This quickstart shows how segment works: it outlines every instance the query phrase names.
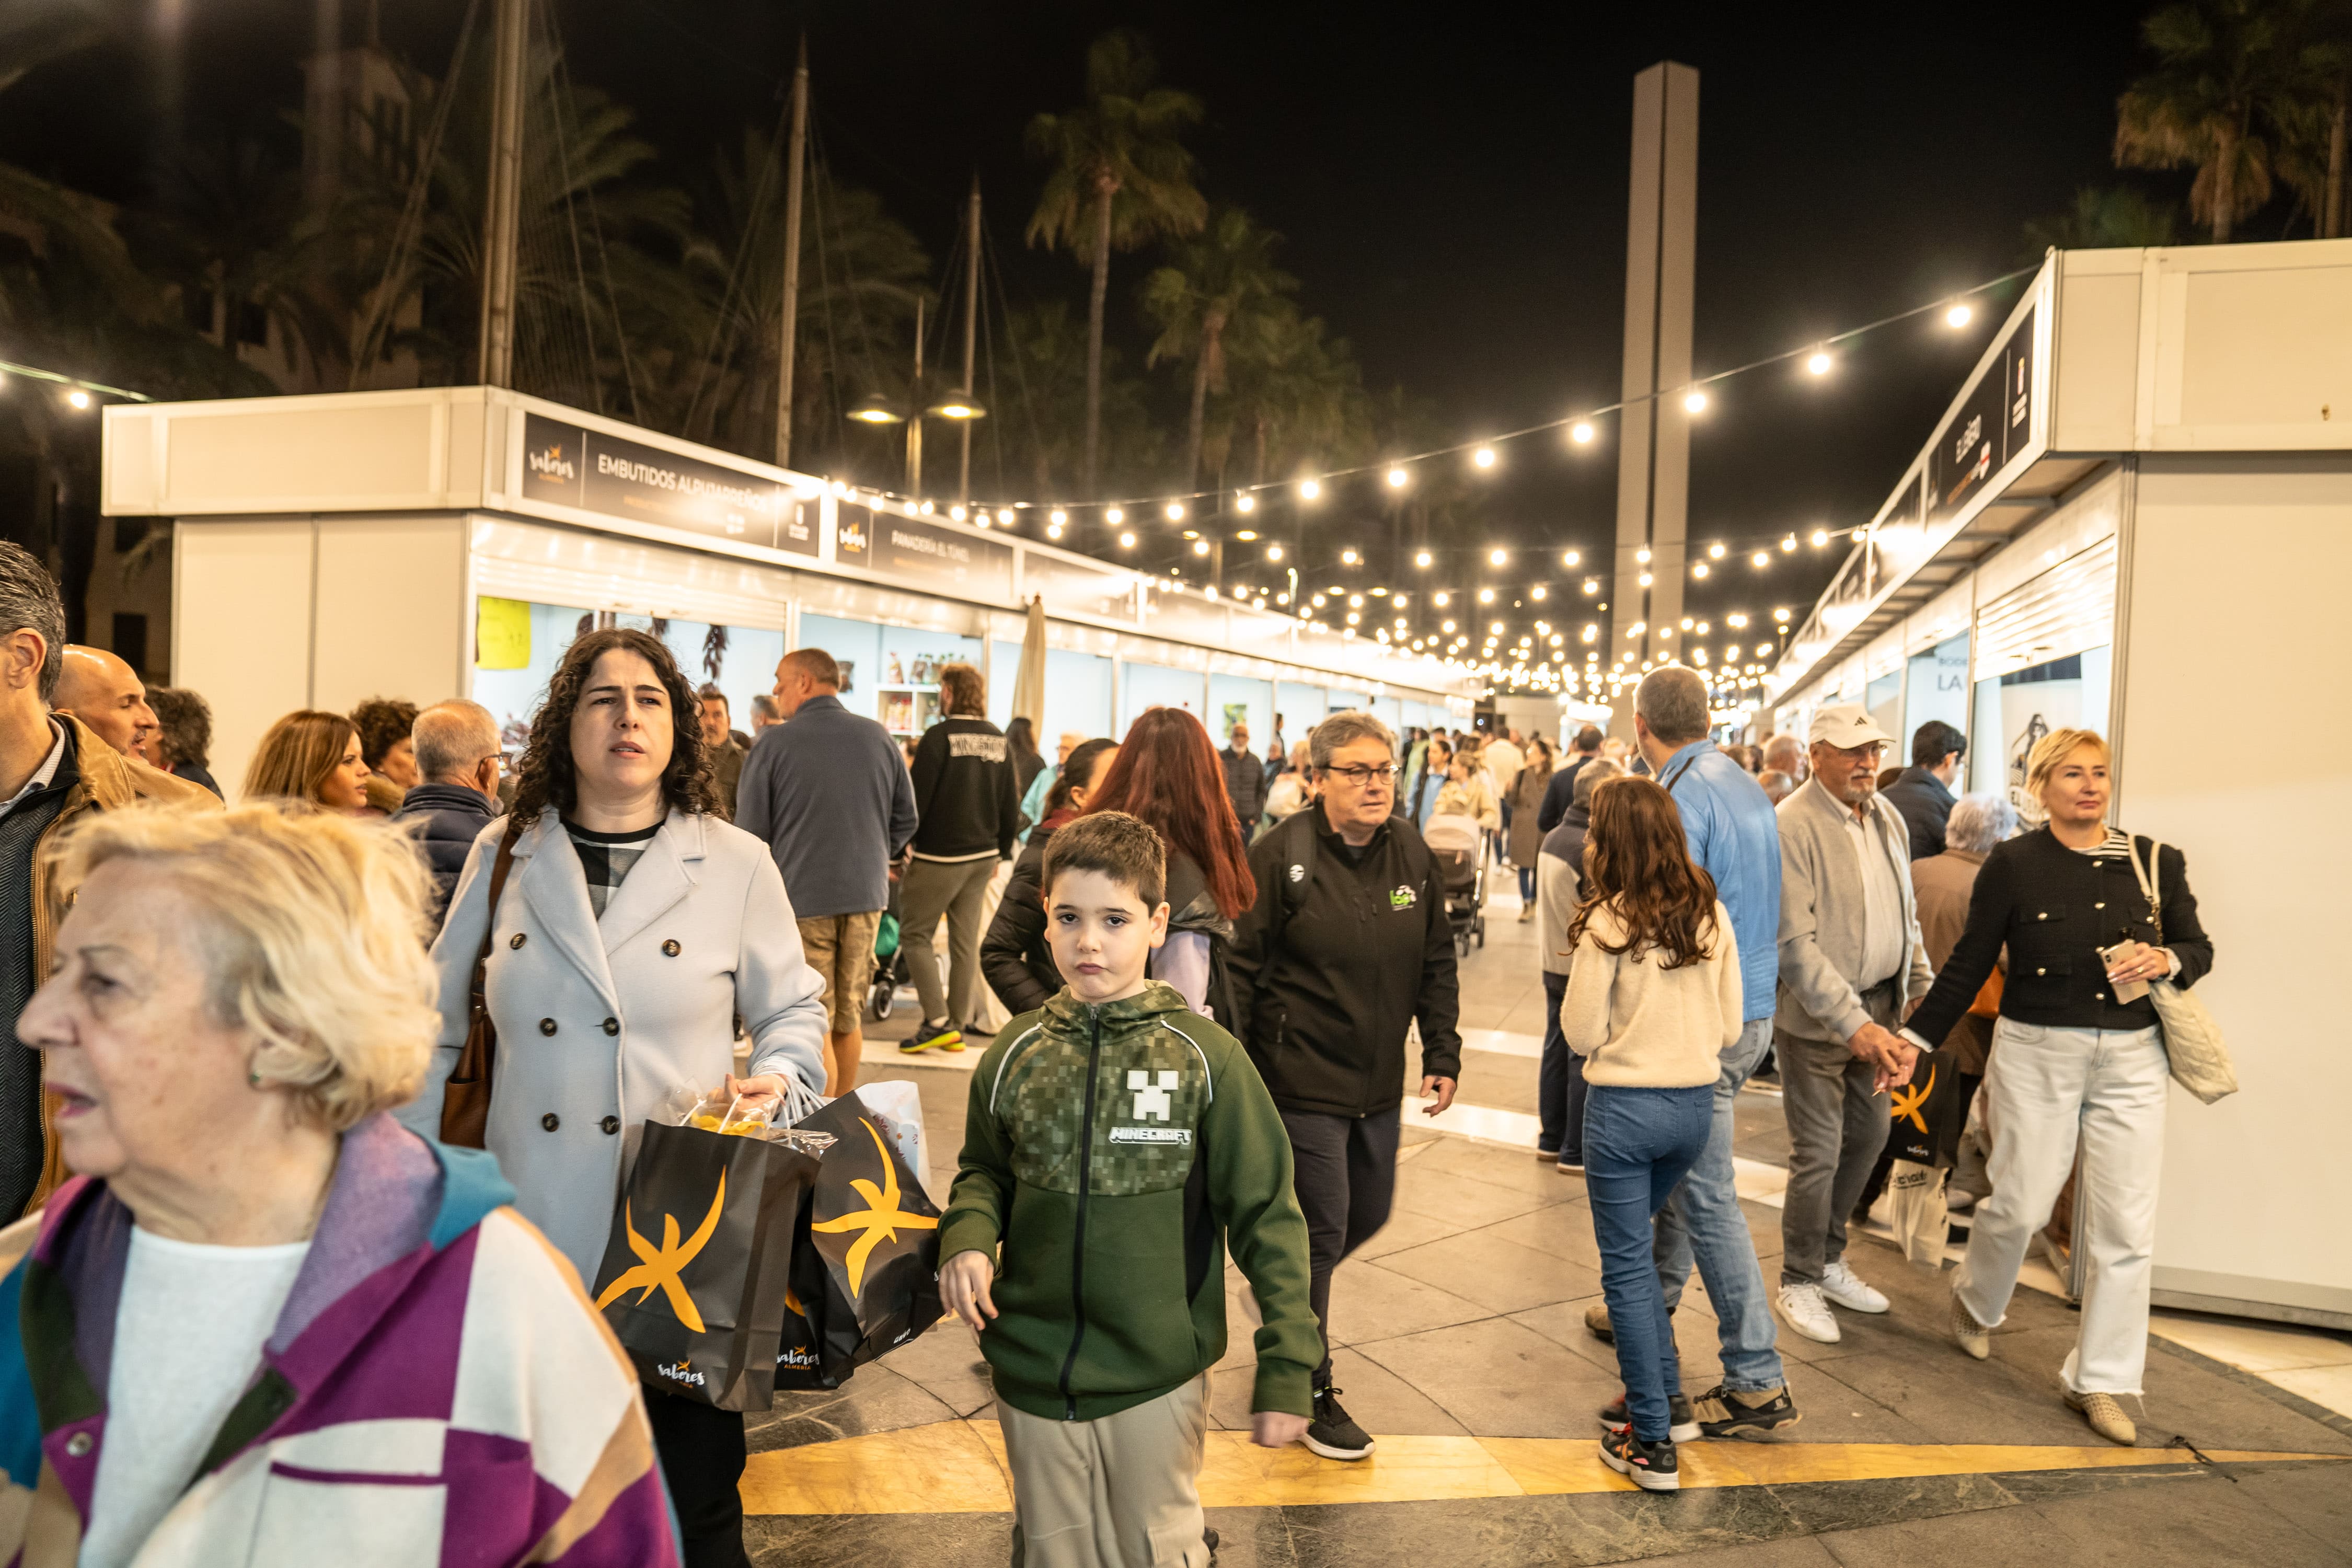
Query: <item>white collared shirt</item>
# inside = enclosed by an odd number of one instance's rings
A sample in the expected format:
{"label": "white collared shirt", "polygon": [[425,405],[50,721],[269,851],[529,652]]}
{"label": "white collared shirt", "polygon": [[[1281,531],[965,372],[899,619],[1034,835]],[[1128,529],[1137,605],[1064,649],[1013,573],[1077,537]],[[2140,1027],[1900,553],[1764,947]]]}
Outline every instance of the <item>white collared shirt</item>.
{"label": "white collared shirt", "polygon": [[1906,959],[1901,894],[1884,835],[1878,831],[1875,810],[1865,801],[1864,817],[1858,820],[1853,809],[1840,805],[1842,817],[1857,857],[1864,900],[1864,932],[1855,990],[1864,992],[1890,978],[1903,967]]}
{"label": "white collared shirt", "polygon": [[0,820],[4,818],[34,793],[50,786],[61,764],[66,741],[62,729],[53,718],[50,722],[54,737],[53,744],[44,761],[16,793],[0,805]]}

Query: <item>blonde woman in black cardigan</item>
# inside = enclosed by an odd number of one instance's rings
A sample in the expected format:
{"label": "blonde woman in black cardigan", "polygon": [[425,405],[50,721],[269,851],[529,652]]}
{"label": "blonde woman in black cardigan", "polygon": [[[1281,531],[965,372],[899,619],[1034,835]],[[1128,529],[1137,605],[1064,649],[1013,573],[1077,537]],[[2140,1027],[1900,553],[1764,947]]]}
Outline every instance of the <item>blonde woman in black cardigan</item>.
{"label": "blonde woman in black cardigan", "polygon": [[2042,739],[2030,753],[2028,785],[2048,813],[2042,826],[1995,847],[1977,877],[1965,931],[1903,1036],[1912,1047],[1943,1038],[1970,1005],[2005,944],[2010,957],[1986,1089],[1996,1142],[1987,1166],[1994,1193],[1976,1208],[1967,1257],[1957,1275],[1951,1325],[1958,1345],[1977,1360],[1989,1356],[1989,1331],[2002,1321],[2031,1237],[2042,1226],[2082,1146],[2076,1248],[2088,1261],[2077,1343],[2061,1369],[2063,1397],[2102,1436],[2129,1446],[2137,1433],[2117,1400],[2141,1394],[2169,1064],[2146,983],[2161,979],[2189,986],[2210,969],[2212,955],[2178,849],[2162,847],[2154,871],[2162,906],[2161,931],[2133,861],[2146,867],[2153,844],[2108,826],[2109,748],[2094,731],[2063,728]]}

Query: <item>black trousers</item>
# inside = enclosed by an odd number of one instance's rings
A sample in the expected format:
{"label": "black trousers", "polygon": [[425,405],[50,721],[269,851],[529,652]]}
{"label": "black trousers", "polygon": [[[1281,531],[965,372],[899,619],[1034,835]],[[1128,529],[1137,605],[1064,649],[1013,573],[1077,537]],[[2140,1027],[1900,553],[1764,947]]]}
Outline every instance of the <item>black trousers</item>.
{"label": "black trousers", "polygon": [[658,1458],[683,1535],[685,1568],[750,1568],[742,1537],[742,1513],[740,1486],[747,1454],[743,1415],[648,1388],[643,1390]]}
{"label": "black trousers", "polygon": [[1310,1297],[1326,1343],[1325,1356],[1313,1379],[1318,1388],[1331,1381],[1328,1307],[1332,1275],[1339,1263],[1384,1226],[1391,1209],[1397,1167],[1401,1106],[1360,1118],[1286,1109],[1279,1110],[1294,1151],[1294,1187],[1307,1226],[1310,1254]]}

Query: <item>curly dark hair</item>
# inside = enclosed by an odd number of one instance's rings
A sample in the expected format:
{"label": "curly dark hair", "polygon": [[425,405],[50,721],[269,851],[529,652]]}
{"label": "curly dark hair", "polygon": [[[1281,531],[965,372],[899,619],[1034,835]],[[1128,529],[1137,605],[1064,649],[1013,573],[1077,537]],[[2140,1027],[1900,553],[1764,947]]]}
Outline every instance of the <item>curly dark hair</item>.
{"label": "curly dark hair", "polygon": [[403,700],[376,697],[362,701],[352,710],[349,717],[360,737],[363,759],[372,770],[379,770],[387,752],[400,741],[411,738],[414,724],[420,710],[416,704]]}
{"label": "curly dark hair", "polygon": [[546,698],[530,721],[529,743],[519,767],[512,815],[519,827],[530,827],[551,806],[561,816],[573,809],[577,796],[575,764],[570,750],[570,728],[584,686],[597,658],[614,649],[635,653],[650,663],[669,698],[673,726],[671,759],[660,780],[670,808],[691,814],[717,815],[719,805],[709,755],[701,739],[697,692],[665,643],[641,630],[621,628],[592,631],[578,637],[565,652],[548,685]]}

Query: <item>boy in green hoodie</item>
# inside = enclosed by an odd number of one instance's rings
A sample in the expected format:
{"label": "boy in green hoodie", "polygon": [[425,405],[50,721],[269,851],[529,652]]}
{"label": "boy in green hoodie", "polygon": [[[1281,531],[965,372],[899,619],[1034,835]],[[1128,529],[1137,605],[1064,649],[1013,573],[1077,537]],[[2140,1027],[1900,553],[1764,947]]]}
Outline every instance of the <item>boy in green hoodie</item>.
{"label": "boy in green hoodie", "polygon": [[1124,813],[1082,816],[1049,839],[1043,879],[1049,944],[1066,985],[1042,1008],[1008,1022],[974,1072],[959,1174],[940,1229],[942,1300],[977,1332],[992,1373],[1015,1498],[1015,1562],[1034,1568],[1204,1568],[1212,1557],[1197,1488],[1207,1424],[1208,1373],[1227,1347],[1223,1263],[1228,1245],[1259,1303],[1253,1439],[1270,1447],[1297,1440],[1311,1411],[1310,1376],[1323,1352],[1309,1297],[1307,1229],[1293,1191],[1290,1144],[1269,1095],[1239,1043],[1145,973],[1149,954],[1166,940],[1165,849],[1152,827]]}

